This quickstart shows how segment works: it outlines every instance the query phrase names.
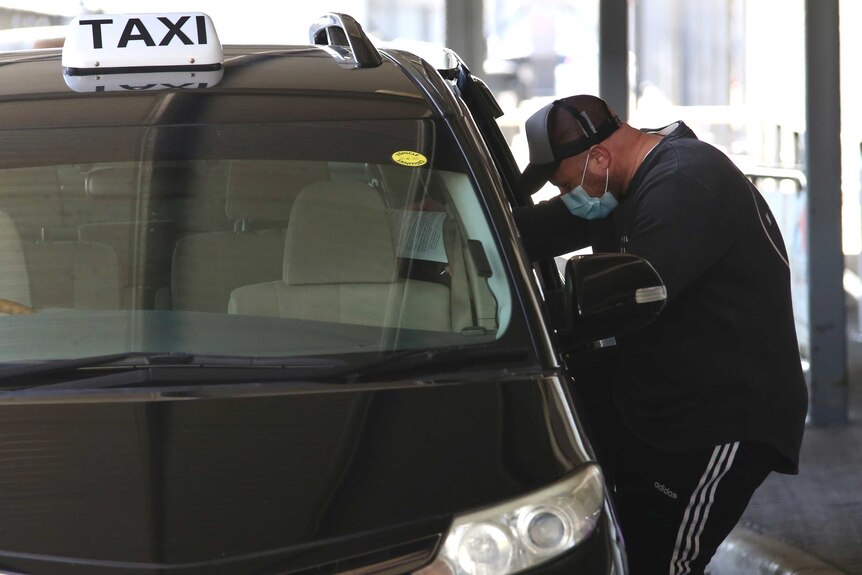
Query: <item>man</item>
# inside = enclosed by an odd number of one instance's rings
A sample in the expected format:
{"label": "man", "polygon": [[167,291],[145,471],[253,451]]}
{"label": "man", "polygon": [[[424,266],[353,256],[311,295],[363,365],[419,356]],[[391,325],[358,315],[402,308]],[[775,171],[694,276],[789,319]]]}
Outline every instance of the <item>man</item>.
{"label": "man", "polygon": [[655,322],[637,333],[617,336],[618,354],[615,377],[598,383],[610,388],[604,402],[588,382],[575,381],[597,410],[590,414],[597,450],[611,482],[633,574],[701,574],[720,543],[737,523],[753,493],[771,471],[795,474],[808,404],[791,307],[787,254],[775,220],[759,192],[723,153],[699,140],[682,121],[656,131],[640,131],[626,124],[599,98],[583,95],[561,99],[541,109],[525,123],[531,158],[519,184],[523,193],[533,192],[548,180],[560,190],[560,196],[536,206],[516,209],[515,217],[531,259],[546,258],[589,245],[597,252],[629,252],[650,261],[667,286],[668,303]]}

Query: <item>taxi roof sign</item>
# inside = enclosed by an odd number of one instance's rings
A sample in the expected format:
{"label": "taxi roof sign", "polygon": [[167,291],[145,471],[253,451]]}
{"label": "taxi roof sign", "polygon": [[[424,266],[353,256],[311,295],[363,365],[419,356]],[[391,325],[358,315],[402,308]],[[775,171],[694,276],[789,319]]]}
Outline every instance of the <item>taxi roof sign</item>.
{"label": "taxi roof sign", "polygon": [[173,70],[194,70],[203,71],[220,69],[223,61],[222,47],[210,17],[202,13],[140,13],[136,14],[95,14],[77,17],[70,23],[62,54],[62,65],[66,75],[84,75]]}

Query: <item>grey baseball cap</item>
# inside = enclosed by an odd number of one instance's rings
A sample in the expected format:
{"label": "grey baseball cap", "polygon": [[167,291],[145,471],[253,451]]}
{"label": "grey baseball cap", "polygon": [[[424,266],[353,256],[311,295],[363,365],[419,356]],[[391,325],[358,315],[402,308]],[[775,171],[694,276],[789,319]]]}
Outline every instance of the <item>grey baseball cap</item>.
{"label": "grey baseball cap", "polygon": [[563,159],[580,154],[609,137],[621,124],[621,120],[602,99],[591,95],[577,95],[553,101],[530,116],[525,125],[525,130],[529,148],[529,164],[516,184],[516,191],[521,194],[531,194],[540,189],[552,176]]}

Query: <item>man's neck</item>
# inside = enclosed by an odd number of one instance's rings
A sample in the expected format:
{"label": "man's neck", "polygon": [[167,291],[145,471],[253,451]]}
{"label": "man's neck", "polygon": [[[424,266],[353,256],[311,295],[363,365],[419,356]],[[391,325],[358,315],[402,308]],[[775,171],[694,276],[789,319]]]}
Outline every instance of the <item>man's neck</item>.
{"label": "man's neck", "polygon": [[624,157],[626,161],[623,173],[623,180],[621,188],[626,192],[637,171],[651,151],[661,142],[663,136],[656,134],[647,133],[631,128],[629,135],[630,141],[623,144],[627,150]]}

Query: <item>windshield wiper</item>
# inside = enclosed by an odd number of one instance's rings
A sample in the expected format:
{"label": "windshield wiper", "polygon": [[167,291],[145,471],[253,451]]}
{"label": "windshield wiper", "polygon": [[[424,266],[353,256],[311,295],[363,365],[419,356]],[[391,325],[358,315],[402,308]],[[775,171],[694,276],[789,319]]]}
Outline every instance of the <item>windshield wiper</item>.
{"label": "windshield wiper", "polygon": [[508,368],[523,365],[524,361],[530,357],[531,351],[529,347],[510,345],[490,344],[486,345],[461,345],[429,349],[400,351],[362,365],[349,365],[342,373],[329,374],[328,377],[343,377],[347,382],[355,383],[409,376],[415,377],[454,371],[467,371],[478,366],[489,367],[496,364]]}
{"label": "windshield wiper", "polygon": [[50,360],[42,362],[36,362],[18,365],[0,367],[0,382],[14,379],[39,375],[47,375],[53,373],[83,368],[100,366],[124,360],[133,357],[138,357],[142,354],[119,353],[79,358],[56,360]]}
{"label": "windshield wiper", "polygon": [[353,362],[335,358],[299,357],[283,358],[213,357],[179,353],[146,354],[142,353],[118,354],[54,361],[0,368],[0,392],[82,390],[141,387],[152,385],[204,385],[234,383],[297,382],[347,384],[389,380],[401,377],[423,377],[458,371],[470,371],[480,366],[487,368],[496,365],[507,368],[522,366],[530,356],[530,348],[521,346],[490,345],[451,346],[444,348],[396,351],[366,362]]}
{"label": "windshield wiper", "polygon": [[[47,361],[4,367],[0,367],[0,386],[9,389],[72,389],[120,387],[139,385],[149,382],[174,380],[181,384],[203,380],[221,382],[249,379],[249,369],[253,370],[254,378],[258,378],[265,373],[270,374],[265,379],[288,379],[311,370],[342,370],[346,364],[343,360],[334,358],[299,357],[283,358],[264,358],[198,355],[180,352],[160,353],[146,353],[136,352]],[[197,368],[211,368],[205,376]]]}

